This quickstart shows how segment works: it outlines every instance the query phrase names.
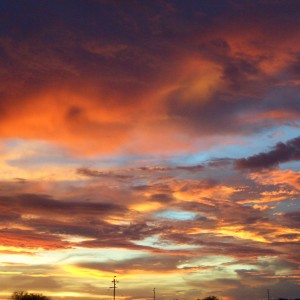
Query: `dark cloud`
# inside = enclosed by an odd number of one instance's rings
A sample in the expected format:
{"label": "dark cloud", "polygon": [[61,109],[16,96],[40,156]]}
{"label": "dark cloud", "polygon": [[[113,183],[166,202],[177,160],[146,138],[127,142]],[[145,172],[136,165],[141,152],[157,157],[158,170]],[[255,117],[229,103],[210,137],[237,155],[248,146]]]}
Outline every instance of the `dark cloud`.
{"label": "dark cloud", "polygon": [[103,172],[86,168],[81,168],[77,169],[77,171],[78,174],[90,177],[105,178],[111,178],[120,180],[124,180],[132,178],[133,176],[129,174],[118,174],[111,172]]}
{"label": "dark cloud", "polygon": [[87,214],[92,215],[101,215],[103,216],[114,212],[117,214],[125,215],[123,214],[129,212],[126,208],[119,205],[106,202],[78,202],[74,202],[58,200],[55,200],[50,197],[46,195],[30,194],[20,194],[22,195],[11,196],[13,197],[0,196],[0,205],[2,209],[21,214],[28,213],[34,213],[41,214],[46,213],[49,215],[63,215],[75,213],[77,215],[83,215]]}
{"label": "dark cloud", "polygon": [[[2,64],[4,73],[8,81],[13,82],[12,73],[19,75],[18,84],[31,89],[34,87],[33,82],[38,86],[56,83],[83,80],[86,76],[95,83],[99,80],[104,81],[109,85],[118,85],[119,89],[130,92],[136,80],[135,88],[138,88],[139,76],[153,73],[154,69],[151,65],[160,66],[154,61],[163,62],[156,46],[150,46],[154,37],[160,39],[158,33],[165,26],[159,23],[168,24],[164,18],[154,26],[155,16],[165,11],[163,4],[156,3],[139,5],[133,2],[127,5],[116,2],[108,3],[92,1],[77,1],[75,6],[70,0],[63,3],[56,1],[49,3],[37,3],[30,1],[25,5],[5,2],[1,4],[1,16],[6,25],[1,32],[3,57]],[[154,31],[153,26],[159,28]],[[163,43],[160,49],[162,54]],[[147,32],[147,39],[144,37]],[[89,22],[85,21],[89,18]]]}
{"label": "dark cloud", "polygon": [[[298,229],[300,228],[300,211],[298,210],[299,211],[294,211],[285,213],[283,217],[287,225],[288,223],[290,227]],[[292,236],[289,236],[289,238],[292,238],[293,234]]]}
{"label": "dark cloud", "polygon": [[263,152],[256,155],[250,156],[251,157],[236,160],[235,163],[236,167],[240,169],[251,169],[253,170],[258,169],[269,168],[277,166],[278,164],[296,160],[300,160],[300,137],[290,140],[285,143],[278,143],[271,151],[267,152]]}
{"label": "dark cloud", "polygon": [[[188,236],[183,236],[179,234],[167,234],[163,237],[166,239],[178,243],[183,243],[195,245],[201,247],[195,251],[199,255],[223,255],[233,257],[237,259],[249,259],[250,261],[258,257],[263,256],[272,256],[276,257],[277,255],[281,254],[281,252],[271,247],[267,247],[264,245],[262,245],[258,242],[252,241],[245,239],[243,242],[239,240],[232,238],[230,234],[222,236],[218,236],[218,240],[214,234],[198,234],[192,237]],[[195,255],[191,249],[191,254]]]}
{"label": "dark cloud", "polygon": [[170,194],[162,193],[156,193],[158,194],[153,194],[151,197],[151,201],[153,201],[163,203],[169,203],[175,200]]}
{"label": "dark cloud", "polygon": [[50,234],[57,235],[80,236],[88,238],[93,238],[95,239],[101,237],[105,238],[110,235],[115,233],[118,231],[118,227],[109,224],[103,221],[95,219],[91,215],[83,224],[83,219],[79,218],[76,216],[66,221],[62,221],[58,219],[37,218],[25,221],[26,224],[35,230],[39,232],[47,232]]}
{"label": "dark cloud", "polygon": [[204,167],[203,165],[193,165],[189,166],[177,166],[176,168],[177,170],[188,171],[195,172],[199,171],[203,171]]}

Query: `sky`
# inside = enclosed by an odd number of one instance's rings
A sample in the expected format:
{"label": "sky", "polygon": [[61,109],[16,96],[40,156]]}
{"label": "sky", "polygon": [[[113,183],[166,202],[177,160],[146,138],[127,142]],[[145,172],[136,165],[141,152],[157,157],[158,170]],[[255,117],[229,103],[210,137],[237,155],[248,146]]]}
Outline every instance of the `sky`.
{"label": "sky", "polygon": [[266,300],[268,288],[271,298],[300,298],[300,131],[300,1],[174,0],[110,0],[1,0],[0,7],[0,299],[7,299],[15,290],[42,293],[56,300],[112,299],[112,279],[117,276],[117,300],[152,300],[155,287],[157,300],[179,299],[200,299],[212,295],[228,300]]}

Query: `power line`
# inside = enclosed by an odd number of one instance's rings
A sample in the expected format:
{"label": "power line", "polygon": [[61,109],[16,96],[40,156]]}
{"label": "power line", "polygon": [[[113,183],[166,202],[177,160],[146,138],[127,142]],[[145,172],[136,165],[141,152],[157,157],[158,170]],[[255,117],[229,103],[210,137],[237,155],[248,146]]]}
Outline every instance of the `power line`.
{"label": "power line", "polygon": [[114,276],[113,279],[112,284],[113,282],[113,287],[109,287],[113,289],[113,300],[115,300],[116,294],[116,290],[117,286],[116,286],[118,282],[118,279],[117,281],[116,276]]}

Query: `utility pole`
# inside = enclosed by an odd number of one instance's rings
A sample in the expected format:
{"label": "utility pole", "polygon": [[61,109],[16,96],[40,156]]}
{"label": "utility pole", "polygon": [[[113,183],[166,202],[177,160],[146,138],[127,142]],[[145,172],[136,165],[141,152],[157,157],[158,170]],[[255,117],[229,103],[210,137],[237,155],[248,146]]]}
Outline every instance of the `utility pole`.
{"label": "utility pole", "polygon": [[113,300],[115,300],[116,294],[116,290],[117,286],[116,285],[118,282],[116,278],[116,276],[114,276],[113,279],[112,284],[113,282],[113,287],[109,287],[113,289]]}
{"label": "utility pole", "polygon": [[267,299],[270,300],[270,291],[271,290],[267,289]]}
{"label": "utility pole", "polygon": [[155,287],[153,290],[153,299],[156,300]]}

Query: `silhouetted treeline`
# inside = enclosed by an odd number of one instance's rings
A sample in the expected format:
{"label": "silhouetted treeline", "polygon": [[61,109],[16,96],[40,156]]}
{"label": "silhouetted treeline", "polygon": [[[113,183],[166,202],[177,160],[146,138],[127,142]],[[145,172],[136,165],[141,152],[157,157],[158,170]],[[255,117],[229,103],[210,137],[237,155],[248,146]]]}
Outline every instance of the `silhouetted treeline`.
{"label": "silhouetted treeline", "polygon": [[22,291],[17,291],[19,292],[14,292],[10,298],[12,300],[50,300],[50,298],[41,294],[34,293],[30,293]]}

